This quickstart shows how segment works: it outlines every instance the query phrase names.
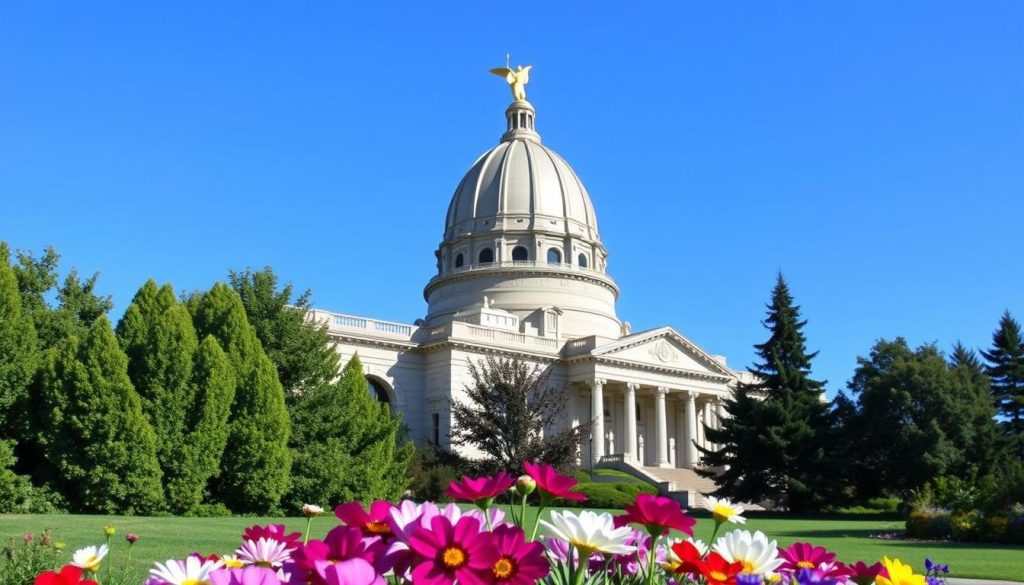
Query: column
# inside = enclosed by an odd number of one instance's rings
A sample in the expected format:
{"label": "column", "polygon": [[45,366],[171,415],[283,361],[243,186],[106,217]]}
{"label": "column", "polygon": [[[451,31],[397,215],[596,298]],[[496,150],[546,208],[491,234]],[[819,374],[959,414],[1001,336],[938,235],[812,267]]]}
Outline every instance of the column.
{"label": "column", "polygon": [[[714,428],[713,411],[713,404],[709,401],[704,404],[703,410],[705,427]],[[703,444],[706,449],[712,449],[712,444],[707,437],[706,432],[707,428],[702,429],[703,440]]]}
{"label": "column", "polygon": [[695,402],[697,395],[695,391],[686,392],[685,401],[685,419],[684,448],[686,456],[685,461],[685,465],[691,468],[696,466],[698,455],[695,444],[696,436],[696,407]]}
{"label": "column", "polygon": [[604,420],[603,387],[605,380],[596,378],[591,381],[591,405],[592,425],[591,454],[594,463],[599,463],[604,454]]}
{"label": "column", "polygon": [[666,408],[666,396],[669,392],[668,388],[662,387],[656,388],[656,442],[656,465],[659,467],[669,467],[668,446],[667,417]]}
{"label": "column", "polygon": [[635,461],[637,458],[637,435],[636,404],[635,391],[639,388],[639,384],[633,383],[627,383],[624,398],[625,429],[624,446],[625,457],[627,461]]}

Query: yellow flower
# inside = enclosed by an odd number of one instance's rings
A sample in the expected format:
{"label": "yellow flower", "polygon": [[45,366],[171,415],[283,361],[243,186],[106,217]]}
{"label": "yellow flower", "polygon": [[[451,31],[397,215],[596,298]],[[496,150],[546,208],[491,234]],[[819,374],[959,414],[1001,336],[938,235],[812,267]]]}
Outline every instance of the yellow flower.
{"label": "yellow flower", "polygon": [[876,578],[877,585],[927,585],[925,575],[914,575],[911,565],[905,565],[897,559],[890,559],[887,557],[883,557],[883,563],[887,577],[880,575]]}

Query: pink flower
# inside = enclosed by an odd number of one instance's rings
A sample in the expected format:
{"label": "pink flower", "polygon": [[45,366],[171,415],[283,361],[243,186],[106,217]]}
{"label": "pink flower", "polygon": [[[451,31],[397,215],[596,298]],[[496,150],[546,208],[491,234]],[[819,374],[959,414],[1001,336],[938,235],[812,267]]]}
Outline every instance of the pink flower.
{"label": "pink flower", "polygon": [[507,525],[503,525],[493,529],[493,542],[499,556],[491,567],[491,576],[495,584],[502,583],[507,583],[511,585],[532,585],[546,576],[550,570],[550,565],[544,556],[544,546],[537,542],[526,542],[523,530],[518,527]]}
{"label": "pink flower", "polygon": [[490,533],[480,531],[480,521],[471,517],[463,517],[453,526],[449,520],[441,515],[431,519],[431,529],[418,528],[410,538],[410,547],[423,559],[412,570],[412,581],[420,585],[453,585],[457,580],[460,585],[490,585],[492,578],[491,571],[499,556]]}
{"label": "pink flower", "polygon": [[549,498],[561,498],[576,501],[586,501],[586,495],[576,492],[570,491],[578,482],[574,478],[560,474],[552,466],[542,463],[523,462],[524,471],[532,477],[541,491],[542,503],[545,495]]}
{"label": "pink flower", "polygon": [[373,502],[368,514],[360,502],[349,502],[337,506],[334,511],[335,516],[344,524],[358,528],[367,536],[376,536],[386,539],[392,538],[392,530],[388,522],[392,505],[386,501],[379,500]]}
{"label": "pink flower", "polygon": [[257,541],[261,538],[265,538],[269,540],[274,540],[285,544],[285,550],[289,552],[298,547],[302,538],[302,533],[296,532],[285,534],[285,524],[271,524],[266,526],[254,525],[245,529],[243,533],[243,540]]}
{"label": "pink flower", "polygon": [[494,497],[508,490],[517,480],[505,472],[500,472],[497,476],[491,477],[470,478],[464,476],[460,481],[452,481],[444,492],[454,499],[474,502],[479,506],[486,509],[490,504]]}
{"label": "pink flower", "polygon": [[869,566],[862,561],[859,561],[854,564],[846,566],[849,572],[849,580],[858,585],[873,585],[876,579],[883,571],[883,566],[879,561]]}
{"label": "pink flower", "polygon": [[368,563],[378,573],[386,572],[390,567],[385,561],[386,546],[380,538],[375,537],[365,538],[358,528],[347,526],[338,526],[331,530],[323,541],[311,540],[305,545],[293,552],[291,560],[284,567],[284,572],[292,575],[294,580],[322,585],[326,583],[324,573],[317,568],[317,563],[324,562],[331,564],[358,558]]}
{"label": "pink flower", "polygon": [[224,569],[215,570],[208,575],[213,585],[280,585],[280,581],[277,574],[274,570],[268,568],[256,566],[249,566],[244,568]]}
{"label": "pink flower", "polygon": [[363,559],[359,558],[353,558],[337,562],[323,561],[316,561],[315,566],[316,573],[325,585],[384,585],[385,581],[372,565]]}
{"label": "pink flower", "polygon": [[[411,578],[410,572],[413,564],[419,560],[415,552],[410,548],[409,543],[412,535],[418,528],[430,529],[432,518],[443,515],[450,523],[455,524],[462,516],[462,511],[454,504],[449,504],[442,509],[432,502],[426,502],[419,505],[406,499],[389,511],[388,523],[394,536],[388,543],[389,547],[386,553],[387,563],[393,566],[395,574],[405,579]],[[499,511],[492,508],[491,512]]]}
{"label": "pink flower", "polygon": [[650,535],[655,537],[666,534],[669,530],[674,529],[683,532],[692,537],[693,533],[692,528],[696,521],[683,512],[678,502],[665,497],[656,496],[646,493],[640,493],[633,504],[625,506],[626,514],[615,516],[615,523],[617,527],[632,523],[643,525]]}
{"label": "pink flower", "polygon": [[814,571],[824,577],[843,577],[849,574],[848,570],[840,563],[835,562],[836,554],[822,547],[803,542],[798,542],[785,549],[779,551],[779,557],[785,561],[778,569],[785,574],[795,574],[802,569],[808,569]]}

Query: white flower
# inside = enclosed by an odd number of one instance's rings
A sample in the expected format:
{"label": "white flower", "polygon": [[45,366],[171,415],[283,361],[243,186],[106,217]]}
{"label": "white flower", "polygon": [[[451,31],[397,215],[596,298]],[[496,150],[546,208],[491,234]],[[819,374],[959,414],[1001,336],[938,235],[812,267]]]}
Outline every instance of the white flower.
{"label": "white flower", "polygon": [[744,511],[743,506],[734,503],[727,499],[721,499],[711,496],[705,496],[704,508],[712,513],[717,523],[731,522],[733,523],[744,524],[747,520],[741,515]]}
{"label": "white flower", "polygon": [[88,571],[96,571],[104,558],[108,552],[108,546],[105,544],[98,547],[94,546],[89,546],[75,551],[70,564]]}
{"label": "white flower", "polygon": [[567,510],[560,513],[555,511],[551,512],[551,523],[541,519],[540,523],[549,535],[566,541],[586,555],[596,552],[608,554],[628,554],[636,551],[636,546],[625,544],[633,537],[633,530],[626,526],[615,528],[612,515],[608,513],[598,514],[589,510],[583,510],[578,516]]}
{"label": "white flower", "polygon": [[223,566],[220,561],[208,560],[204,561],[195,556],[189,556],[183,561],[171,559],[164,564],[157,562],[154,568],[150,570],[151,581],[155,581],[169,585],[190,585],[211,584],[209,573]]}
{"label": "white flower", "polygon": [[741,573],[758,574],[764,575],[773,571],[783,564],[784,560],[778,557],[777,541],[773,540],[769,542],[766,535],[760,531],[754,533],[744,530],[735,530],[719,538],[715,543],[713,549],[726,560],[731,563],[738,562],[744,564]]}
{"label": "white flower", "polygon": [[247,563],[234,554],[229,554],[220,556],[220,560],[224,567],[229,569],[232,568],[243,568],[245,565]]}
{"label": "white flower", "polygon": [[258,541],[246,540],[236,552],[239,559],[248,565],[255,565],[270,568],[280,568],[284,562],[291,558],[286,543],[271,538],[261,537]]}
{"label": "white flower", "polygon": [[321,506],[310,504],[304,504],[301,509],[302,514],[307,517],[313,517],[321,515],[323,513],[323,509]]}

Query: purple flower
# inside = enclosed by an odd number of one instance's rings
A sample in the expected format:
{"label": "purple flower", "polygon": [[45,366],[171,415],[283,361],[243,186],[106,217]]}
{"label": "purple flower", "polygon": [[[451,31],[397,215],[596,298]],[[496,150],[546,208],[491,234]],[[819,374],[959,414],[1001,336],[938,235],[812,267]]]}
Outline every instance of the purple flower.
{"label": "purple flower", "polygon": [[735,575],[735,581],[736,585],[763,585],[764,580],[762,576],[758,574],[744,573]]}
{"label": "purple flower", "polygon": [[819,571],[805,568],[801,568],[796,574],[797,583],[800,585],[839,585],[839,580],[827,576]]}

